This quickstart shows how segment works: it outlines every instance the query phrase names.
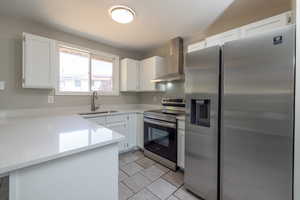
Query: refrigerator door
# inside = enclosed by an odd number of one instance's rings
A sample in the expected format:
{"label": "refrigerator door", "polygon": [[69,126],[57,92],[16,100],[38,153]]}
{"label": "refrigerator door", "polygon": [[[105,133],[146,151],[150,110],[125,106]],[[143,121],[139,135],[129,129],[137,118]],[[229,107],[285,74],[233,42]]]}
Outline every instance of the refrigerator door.
{"label": "refrigerator door", "polygon": [[289,26],[289,27],[277,30],[254,37],[228,43],[224,47],[224,86],[222,134],[221,142],[222,155],[222,180],[221,190],[222,200],[292,200],[293,188],[293,120],[294,98],[294,75],[295,45],[295,26]]}
{"label": "refrigerator door", "polygon": [[218,190],[218,148],[219,126],[219,94],[220,60],[221,54],[219,46],[215,46],[206,49],[190,53],[186,55],[186,66],[185,70],[186,80],[185,84],[186,100],[186,137],[185,172],[185,176],[184,180],[186,188],[206,200],[217,200]]}

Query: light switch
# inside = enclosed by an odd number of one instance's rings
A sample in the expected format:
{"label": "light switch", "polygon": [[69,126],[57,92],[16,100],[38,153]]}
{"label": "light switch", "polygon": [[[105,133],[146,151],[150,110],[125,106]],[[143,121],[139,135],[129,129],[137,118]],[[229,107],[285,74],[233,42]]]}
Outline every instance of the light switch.
{"label": "light switch", "polygon": [[0,90],[5,90],[5,81],[0,81]]}

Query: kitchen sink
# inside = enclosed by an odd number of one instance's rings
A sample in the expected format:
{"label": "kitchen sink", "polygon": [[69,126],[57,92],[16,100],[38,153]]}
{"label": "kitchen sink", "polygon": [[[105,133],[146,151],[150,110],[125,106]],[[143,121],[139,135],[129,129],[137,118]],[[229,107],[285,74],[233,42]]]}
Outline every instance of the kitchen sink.
{"label": "kitchen sink", "polygon": [[91,112],[83,113],[79,113],[79,115],[94,115],[105,114],[109,114],[119,112],[114,110],[113,110],[110,110],[106,111],[99,111]]}

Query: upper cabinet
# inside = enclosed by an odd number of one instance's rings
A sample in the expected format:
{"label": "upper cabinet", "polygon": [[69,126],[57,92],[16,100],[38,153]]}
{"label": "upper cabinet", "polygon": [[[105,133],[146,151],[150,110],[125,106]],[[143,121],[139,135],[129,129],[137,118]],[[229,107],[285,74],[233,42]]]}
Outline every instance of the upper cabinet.
{"label": "upper cabinet", "polygon": [[133,91],[137,92],[142,91],[146,92],[149,91],[159,91],[163,90],[163,88],[159,88],[152,80],[160,76],[164,75],[166,69],[165,62],[164,58],[157,56],[156,56],[140,61],[126,58],[121,61],[121,91],[125,92],[129,92]]}
{"label": "upper cabinet", "polygon": [[209,47],[217,45],[222,45],[227,42],[230,41],[236,40],[240,38],[241,36],[241,29],[239,28],[237,29],[232,30],[216,35],[215,35],[206,39],[206,47]]}
{"label": "upper cabinet", "polygon": [[139,89],[139,83],[140,65],[140,61],[135,60],[127,58],[126,58],[121,61],[121,91],[138,91]]}
{"label": "upper cabinet", "polygon": [[209,37],[204,40],[194,44],[189,45],[187,49],[188,54],[189,53],[198,50],[217,45],[222,45],[227,42],[247,37],[267,31],[273,30],[273,29],[285,26],[291,23],[291,12],[288,12],[272,17],[256,22],[229,31],[222,33]]}
{"label": "upper cabinet", "polygon": [[189,45],[187,51],[188,53],[199,50],[206,48],[206,41],[202,41]]}
{"label": "upper cabinet", "polygon": [[54,80],[55,50],[55,41],[50,39],[25,33],[23,33],[23,77],[22,84],[23,88],[55,88]]}
{"label": "upper cabinet", "polygon": [[253,23],[250,24],[242,27],[242,36],[245,37],[251,36],[257,34],[274,29],[282,27],[291,23],[291,12],[287,12],[280,15],[275,16],[270,18]]}
{"label": "upper cabinet", "polygon": [[155,91],[159,90],[156,83],[155,83],[151,81],[157,78],[165,74],[165,70],[166,68],[164,60],[164,58],[158,56],[154,56],[154,57],[149,58],[141,61],[140,70],[140,91]]}

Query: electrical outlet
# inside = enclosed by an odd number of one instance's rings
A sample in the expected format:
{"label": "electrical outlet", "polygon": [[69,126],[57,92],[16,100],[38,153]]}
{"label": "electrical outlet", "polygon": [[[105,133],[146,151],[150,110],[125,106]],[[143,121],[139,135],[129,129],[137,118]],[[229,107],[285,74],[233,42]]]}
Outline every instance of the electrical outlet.
{"label": "electrical outlet", "polygon": [[54,96],[48,96],[48,103],[50,104],[54,104]]}
{"label": "electrical outlet", "polygon": [[0,90],[5,90],[5,81],[0,81]]}

